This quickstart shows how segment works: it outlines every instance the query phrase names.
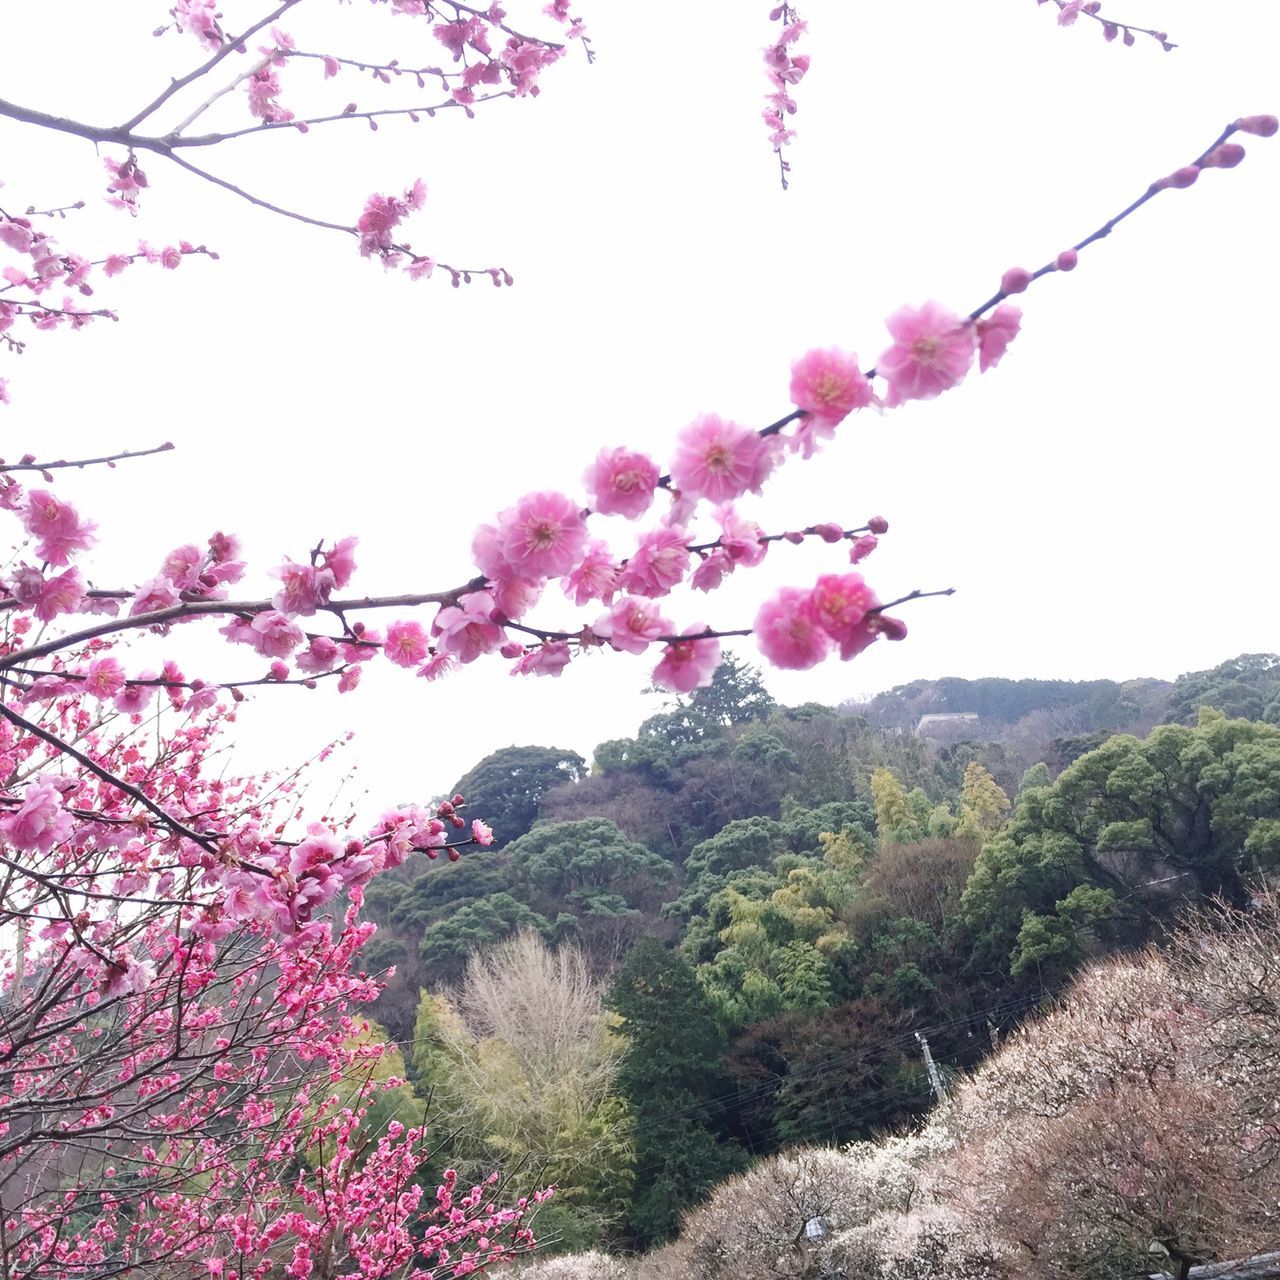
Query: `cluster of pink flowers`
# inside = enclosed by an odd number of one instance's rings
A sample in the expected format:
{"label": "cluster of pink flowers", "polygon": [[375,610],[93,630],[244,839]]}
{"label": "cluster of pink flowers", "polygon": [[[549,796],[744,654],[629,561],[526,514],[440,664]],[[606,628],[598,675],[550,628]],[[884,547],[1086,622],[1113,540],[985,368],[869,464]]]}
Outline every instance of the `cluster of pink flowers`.
{"label": "cluster of pink flowers", "polygon": [[836,649],[844,661],[860,653],[881,636],[893,640],[905,638],[906,625],[879,612],[880,602],[859,573],[821,576],[813,589],[783,588],[761,606],[755,620],[754,629],[761,652],[772,664],[785,669],[804,670],[816,665]]}
{"label": "cluster of pink flowers", "polygon": [[793,47],[806,28],[806,24],[799,19],[792,6],[784,3],[770,11],[769,20],[782,23],[778,39],[764,51],[764,60],[771,89],[763,116],[769,135],[770,144],[777,152],[794,138],[794,132],[785,121],[796,112],[796,104],[789,91],[805,76],[810,64],[809,55],[795,53]]}

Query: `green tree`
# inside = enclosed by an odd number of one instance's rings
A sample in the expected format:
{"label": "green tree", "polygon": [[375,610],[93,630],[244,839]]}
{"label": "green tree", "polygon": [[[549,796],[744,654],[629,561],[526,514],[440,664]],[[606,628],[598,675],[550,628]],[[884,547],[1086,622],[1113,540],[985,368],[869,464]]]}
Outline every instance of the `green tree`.
{"label": "green tree", "polygon": [[1171,722],[1194,723],[1200,706],[1210,706],[1231,717],[1261,719],[1272,701],[1280,695],[1280,654],[1242,654],[1209,670],[1184,674],[1178,677],[1170,694],[1167,720]]}
{"label": "green tree", "polygon": [[918,811],[914,811],[906,793],[894,773],[886,767],[877,767],[871,774],[870,785],[875,807],[877,833],[882,841],[907,841],[921,838],[925,832],[920,828]]}
{"label": "green tree", "polygon": [[617,1088],[629,1105],[634,1127],[637,1176],[629,1216],[629,1233],[635,1244],[646,1247],[673,1237],[681,1215],[700,1200],[718,1182],[744,1165],[744,1154],[738,1145],[723,1139],[727,1108],[715,1105],[726,1093],[727,1081],[721,1069],[726,1043],[707,999],[689,966],[652,938],[645,939],[627,956],[606,1001],[619,1016],[627,1045],[618,1073]]}
{"label": "green tree", "polygon": [[460,778],[452,790],[465,796],[469,812],[484,819],[493,829],[497,845],[509,844],[524,835],[537,820],[539,799],[543,792],[567,782],[575,781],[585,773],[586,763],[576,752],[540,746],[511,746],[491,753]]}
{"label": "green tree", "polygon": [[963,838],[985,839],[995,833],[1003,823],[1011,805],[1008,797],[988,771],[974,760],[966,766],[960,800],[959,818],[955,831],[956,835]]}
{"label": "green tree", "polygon": [[[997,968],[1016,963],[1023,972],[1042,959],[1072,956],[1066,935],[1074,928],[1087,930],[1092,944],[1131,943],[1148,935],[1187,899],[1222,898],[1237,905],[1247,901],[1246,878],[1272,847],[1269,834],[1280,819],[1280,729],[1203,709],[1197,727],[1167,724],[1143,740],[1119,735],[1070,764],[1051,787],[1025,790],[1012,820],[982,850],[963,897],[963,914],[974,933],[979,962]],[[1109,892],[1116,907],[1104,911],[1102,899],[1071,896],[1082,885]]]}
{"label": "green tree", "polygon": [[469,953],[491,947],[523,929],[533,929],[546,935],[554,932],[553,924],[507,892],[500,892],[462,905],[446,918],[430,926],[420,944],[420,957],[429,979],[437,984],[454,980],[460,975]]}
{"label": "green tree", "polygon": [[768,719],[778,705],[764,686],[760,669],[728,653],[717,667],[710,685],[695,690],[690,696],[687,704],[691,712],[709,725],[730,726]]}

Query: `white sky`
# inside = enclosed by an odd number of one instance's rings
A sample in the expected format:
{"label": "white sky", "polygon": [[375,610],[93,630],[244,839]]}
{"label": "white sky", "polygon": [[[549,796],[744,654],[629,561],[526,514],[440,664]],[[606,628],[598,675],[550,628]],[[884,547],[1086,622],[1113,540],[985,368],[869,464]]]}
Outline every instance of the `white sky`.
{"label": "white sky", "polygon": [[[429,203],[408,230],[415,248],[464,265],[507,265],[516,288],[406,281],[359,259],[346,239],[262,214],[153,160],[141,218],[98,207],[104,172],[90,144],[0,122],[0,171],[6,208],[91,201],[60,239],[86,253],[187,238],[222,251],[172,274],[138,266],[98,294],[123,317],[74,335],[36,335],[22,360],[0,357],[15,403],[3,411],[4,455],[65,456],[174,440],[177,453],[59,482],[102,527],[97,580],[111,586],[150,577],[169,547],[233,528],[261,572],[329,536],[360,535],[361,591],[431,590],[466,579],[471,528],[532,487],[572,489],[600,445],[624,443],[665,455],[677,430],[704,409],[760,425],[786,411],[789,361],[812,345],[852,347],[869,362],[885,347],[884,315],[932,297],[964,312],[991,294],[1008,265],[1039,266],[1198,152],[1236,115],[1276,110],[1280,9],[1246,0],[1114,0],[1116,17],[1166,28],[1181,48],[1106,46],[1091,22],[1064,31],[1032,0],[902,0],[880,5],[810,0],[791,190],[782,194],[761,119],[768,4],[705,0],[675,8],[579,0],[599,57],[589,68],[578,52],[545,74],[541,97],[369,132],[362,124],[250,141],[200,160],[266,196],[342,222],[353,220],[366,194],[427,180]],[[769,530],[885,514],[893,528],[865,569],[884,599],[917,587],[956,586],[957,596],[908,607],[909,640],[804,673],[768,676],[779,699],[837,702],[922,676],[1166,677],[1280,643],[1275,586],[1279,138],[1245,138],[1246,163],[1164,196],[1023,299],[1024,330],[999,369],[933,402],[855,421],[813,463],[792,462],[750,509]],[[557,681],[512,679],[492,660],[432,687],[392,670],[369,671],[359,696],[281,689],[260,695],[240,723],[245,764],[277,763],[353,727],[362,783],[379,803],[439,792],[486,751],[517,741],[577,747],[630,733],[655,704],[638,696],[651,662],[594,654]],[[194,43],[150,39],[165,5],[0,1],[0,94],[25,105],[103,122],[125,117],[198,56]],[[678,621],[747,626],[763,594],[843,564],[841,548],[782,548],[717,594],[672,604]],[[390,50],[411,24],[312,0],[288,28],[302,39],[309,8],[333,52]],[[257,673],[256,659],[199,645],[187,668],[209,679]],[[552,627],[586,620],[551,593],[530,619]],[[335,93],[373,106],[371,87],[343,76]]]}

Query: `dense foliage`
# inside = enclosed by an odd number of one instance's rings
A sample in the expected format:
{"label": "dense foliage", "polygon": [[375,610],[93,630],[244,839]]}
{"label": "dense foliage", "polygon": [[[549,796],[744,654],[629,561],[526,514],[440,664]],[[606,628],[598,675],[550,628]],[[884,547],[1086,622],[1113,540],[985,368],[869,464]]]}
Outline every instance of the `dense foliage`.
{"label": "dense foliage", "polygon": [[[945,1075],[977,1065],[1004,1033],[1094,957],[1165,934],[1188,903],[1222,899],[1239,907],[1280,856],[1280,727],[1200,709],[1197,724],[1150,725],[1169,711],[1149,700],[1132,726],[1147,736],[1108,735],[1086,716],[1077,726],[1102,744],[1053,769],[1054,737],[1028,744],[1016,721],[986,739],[939,743],[831,707],[774,707],[751,668],[724,666],[702,700],[680,701],[646,718],[635,737],[600,744],[590,773],[541,791],[534,824],[499,853],[472,854],[417,880],[376,882],[367,893],[385,926],[372,947],[402,948],[414,976],[414,989],[389,987],[378,1010],[401,1037],[410,1035],[417,983],[437,993],[461,976],[467,955],[531,927],[549,944],[573,944],[611,985],[607,1002],[627,1045],[613,1088],[633,1127],[630,1201],[603,1213],[578,1191],[579,1219],[559,1221],[564,1241],[647,1245],[672,1237],[682,1214],[728,1174],[794,1143],[860,1140],[922,1114],[932,1097],[914,1032],[924,1031]],[[1242,665],[1266,673],[1266,661],[1248,658],[1178,680],[1187,707]],[[416,1008],[420,1029],[438,994]],[[1064,685],[1021,681],[1047,688],[1051,705]],[[504,769],[511,749],[487,761]],[[552,770],[567,753],[546,751]]]}

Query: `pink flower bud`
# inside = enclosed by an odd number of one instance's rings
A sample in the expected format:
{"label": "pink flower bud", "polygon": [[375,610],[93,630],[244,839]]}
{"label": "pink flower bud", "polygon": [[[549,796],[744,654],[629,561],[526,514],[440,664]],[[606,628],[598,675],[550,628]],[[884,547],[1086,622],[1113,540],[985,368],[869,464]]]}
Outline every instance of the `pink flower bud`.
{"label": "pink flower bud", "polygon": [[1076,249],[1068,249],[1061,252],[1057,257],[1055,264],[1058,270],[1065,271],[1073,270],[1077,264],[1078,260],[1078,255]]}
{"label": "pink flower bud", "polygon": [[819,536],[825,543],[834,543],[840,541],[843,536],[843,531],[839,524],[827,522],[812,526],[813,533]]}
{"label": "pink flower bud", "polygon": [[465,804],[465,797],[461,794],[455,794],[452,798],[451,803],[456,807]]}
{"label": "pink flower bud", "polygon": [[460,854],[456,848],[450,847],[448,850],[448,856],[450,861],[455,862],[459,860]]}
{"label": "pink flower bud", "polygon": [[788,531],[783,534],[783,539],[796,546],[804,542],[804,534],[798,531]]}
{"label": "pink flower bud", "polygon": [[1200,171],[1199,167],[1195,165],[1188,165],[1177,170],[1162,181],[1162,185],[1180,189],[1186,188],[1192,185],[1198,178]]}
{"label": "pink flower bud", "polygon": [[1235,121],[1235,129],[1260,137],[1270,137],[1276,134],[1280,127],[1280,123],[1275,115],[1266,114],[1244,117]]}
{"label": "pink flower bud", "polygon": [[1246,153],[1244,147],[1238,144],[1228,142],[1220,145],[1203,158],[1201,162],[1202,167],[1232,168],[1239,164],[1245,157]]}
{"label": "pink flower bud", "polygon": [[1024,291],[1034,278],[1032,273],[1021,267],[1015,267],[1007,270],[1001,278],[1001,291],[1006,294],[1016,294]]}
{"label": "pink flower bud", "polygon": [[887,532],[889,527],[888,521],[883,516],[873,516],[867,522],[867,528],[873,534],[879,535]]}

